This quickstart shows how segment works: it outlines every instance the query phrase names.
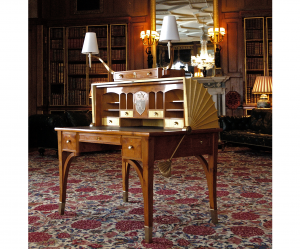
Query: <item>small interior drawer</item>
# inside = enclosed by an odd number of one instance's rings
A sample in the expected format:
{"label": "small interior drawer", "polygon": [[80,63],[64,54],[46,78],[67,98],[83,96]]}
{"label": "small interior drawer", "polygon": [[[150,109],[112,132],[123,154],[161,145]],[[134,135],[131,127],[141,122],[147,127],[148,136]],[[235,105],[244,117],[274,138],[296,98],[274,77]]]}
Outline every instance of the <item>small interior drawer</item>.
{"label": "small interior drawer", "polygon": [[120,117],[133,117],[133,110],[120,110]]}
{"label": "small interior drawer", "polygon": [[80,133],[79,136],[79,141],[82,142],[88,142],[105,144],[109,144],[120,145],[121,143],[121,136],[114,135],[110,135],[94,134]]}
{"label": "small interior drawer", "polygon": [[119,118],[111,117],[107,117],[102,119],[102,123],[103,125],[112,126],[119,126]]}
{"label": "small interior drawer", "polygon": [[163,118],[164,116],[164,111],[162,110],[149,110],[149,112],[148,117],[151,118]]}
{"label": "small interior drawer", "polygon": [[184,126],[184,120],[182,119],[165,119],[165,125],[163,125],[167,128],[183,128]]}

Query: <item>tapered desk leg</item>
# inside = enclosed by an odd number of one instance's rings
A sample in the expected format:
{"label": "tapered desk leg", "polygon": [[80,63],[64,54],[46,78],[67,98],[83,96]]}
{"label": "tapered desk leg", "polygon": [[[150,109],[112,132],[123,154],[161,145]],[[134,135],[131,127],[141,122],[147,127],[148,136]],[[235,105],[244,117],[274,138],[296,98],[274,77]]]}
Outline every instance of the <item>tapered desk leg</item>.
{"label": "tapered desk leg", "polygon": [[66,196],[67,182],[68,174],[72,159],[76,154],[71,152],[62,151],[61,144],[61,131],[58,131],[58,147],[59,167],[59,173],[60,189],[59,208],[58,212],[59,212],[60,216],[64,214],[66,200]]}
{"label": "tapered desk leg", "polygon": [[123,200],[124,202],[128,202],[128,193],[129,179],[129,175],[130,165],[126,160],[122,159],[122,169],[123,191]]}
{"label": "tapered desk leg", "polygon": [[145,149],[143,152],[143,182],[142,186],[144,201],[144,209],[145,231],[145,240],[147,243],[151,243],[152,241],[153,216],[153,183],[154,161],[154,157],[153,152],[154,142],[151,138],[148,141],[144,143]]}
{"label": "tapered desk leg", "polygon": [[217,148],[218,142],[217,133],[216,133],[214,134],[213,135],[213,147],[212,154],[208,155],[208,162],[205,160],[203,156],[197,156],[197,157],[201,163],[205,172],[207,181],[209,196],[210,207],[210,211],[213,224],[217,224],[218,223],[217,204],[217,194],[216,190],[217,174],[217,162],[218,146]]}

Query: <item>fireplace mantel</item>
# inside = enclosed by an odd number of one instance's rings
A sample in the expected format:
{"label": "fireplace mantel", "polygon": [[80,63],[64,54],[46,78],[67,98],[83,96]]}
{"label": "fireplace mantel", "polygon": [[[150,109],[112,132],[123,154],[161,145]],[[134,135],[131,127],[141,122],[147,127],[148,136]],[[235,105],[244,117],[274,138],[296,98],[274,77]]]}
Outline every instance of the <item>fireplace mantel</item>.
{"label": "fireplace mantel", "polygon": [[225,95],[226,84],[224,83],[231,77],[227,76],[219,76],[217,77],[193,77],[194,80],[197,80],[198,83],[202,83],[204,86],[208,91],[208,93],[212,95],[212,98],[215,103],[216,108],[218,111],[218,115],[226,115]]}

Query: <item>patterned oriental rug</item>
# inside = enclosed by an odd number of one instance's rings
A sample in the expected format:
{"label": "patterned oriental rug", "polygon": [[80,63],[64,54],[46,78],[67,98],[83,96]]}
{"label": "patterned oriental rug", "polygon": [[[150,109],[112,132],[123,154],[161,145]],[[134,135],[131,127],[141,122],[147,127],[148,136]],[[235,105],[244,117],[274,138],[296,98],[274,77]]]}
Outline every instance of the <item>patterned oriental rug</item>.
{"label": "patterned oriental rug", "polygon": [[172,175],[169,179],[161,176],[155,162],[154,189],[154,206],[153,243],[149,244],[144,242],[144,227],[143,198],[139,179],[133,167],[131,167],[129,187],[129,202],[123,203],[122,195],[121,152],[117,151],[103,153],[88,153],[74,159],[70,169],[68,181],[66,211],[64,216],[58,215],[59,187],[59,180],[58,161],[55,150],[46,150],[44,157],[40,156],[38,152],[29,152],[29,220],[28,225],[29,231],[29,248],[153,248],[157,249],[176,248],[207,248],[211,249],[220,248],[272,248],[272,152],[263,152],[241,147],[226,147],[225,151],[219,150],[217,192],[219,224],[215,225],[211,222],[209,208],[208,191],[204,171],[198,160],[193,157],[172,159]]}

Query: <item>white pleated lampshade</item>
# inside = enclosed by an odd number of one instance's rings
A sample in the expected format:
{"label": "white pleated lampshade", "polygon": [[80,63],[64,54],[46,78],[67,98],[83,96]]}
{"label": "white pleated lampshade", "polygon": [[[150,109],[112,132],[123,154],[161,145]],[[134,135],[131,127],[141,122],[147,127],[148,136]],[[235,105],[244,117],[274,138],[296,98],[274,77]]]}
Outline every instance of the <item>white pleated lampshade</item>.
{"label": "white pleated lampshade", "polygon": [[96,33],[94,32],[87,32],[85,36],[85,37],[82,49],[82,54],[99,54],[99,51],[97,41]]}
{"label": "white pleated lampshade", "polygon": [[253,87],[252,92],[254,94],[272,94],[272,76],[257,76]]}
{"label": "white pleated lampshade", "polygon": [[161,33],[160,37],[160,41],[180,41],[177,25],[175,16],[164,16],[163,21]]}

